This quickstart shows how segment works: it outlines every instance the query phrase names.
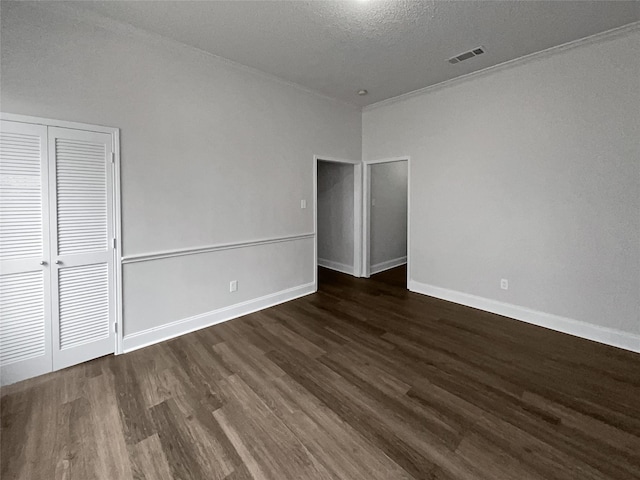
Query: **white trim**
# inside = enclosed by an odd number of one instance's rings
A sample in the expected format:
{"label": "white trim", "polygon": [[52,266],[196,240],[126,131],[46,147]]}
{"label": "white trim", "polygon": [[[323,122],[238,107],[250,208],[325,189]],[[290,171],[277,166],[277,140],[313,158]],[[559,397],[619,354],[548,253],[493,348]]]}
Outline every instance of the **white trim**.
{"label": "white trim", "polygon": [[361,261],[362,267],[362,277],[366,278],[370,278],[370,194],[371,184],[370,165],[363,160],[363,185],[362,218],[362,257]]}
{"label": "white trim", "polygon": [[148,346],[207,327],[233,319],[301,297],[315,292],[315,286],[313,282],[270,294],[254,299],[183,319],[125,336],[123,344],[125,353]]}
{"label": "white trim", "polygon": [[318,258],[317,264],[319,266],[333,270],[350,275],[354,275],[354,267],[349,265],[325,259]]}
{"label": "white trim", "polygon": [[407,156],[407,224],[407,266],[406,279],[407,289],[411,278],[411,264],[410,260],[411,252],[411,234],[412,236],[411,227],[411,187],[412,163],[409,156]]}
{"label": "white trim", "polygon": [[376,264],[370,267],[370,274],[372,275],[403,265],[407,263],[407,256],[403,256],[405,257],[401,257]]}
{"label": "white trim", "polygon": [[371,165],[403,161],[407,161],[407,255],[406,259],[407,267],[407,286],[411,277],[411,264],[410,260],[411,252],[411,157],[407,155],[408,156],[392,157],[377,159],[363,160],[363,185],[362,206],[363,210],[362,215],[362,247],[361,252],[362,276],[368,279],[373,272],[370,263],[370,198],[371,178],[370,169]]}
{"label": "white trim", "polygon": [[313,268],[313,275],[314,291],[318,291],[318,270],[317,266],[318,262],[317,219],[317,158],[314,154],[312,164],[312,172],[313,216],[314,249]]}
{"label": "white trim", "polygon": [[333,157],[321,155],[314,155],[314,159],[318,160],[316,161],[321,161],[337,163],[343,163],[355,165],[360,165],[362,161],[358,160],[353,160]]}
{"label": "white trim", "polygon": [[123,314],[122,249],[121,208],[121,204],[120,141],[119,129],[116,129],[112,137],[113,141],[114,163],[113,177],[114,183],[114,231],[116,242],[114,252],[115,257],[114,262],[116,302],[115,310],[116,338],[115,355],[123,353],[123,330],[124,332]]}
{"label": "white trim", "polygon": [[[112,127],[74,122],[58,120],[26,115],[8,113],[0,112],[0,119],[9,121],[47,126],[80,130],[94,132],[111,134],[112,135],[118,135],[118,145],[119,143],[119,129]],[[119,149],[117,154],[119,157]]]}
{"label": "white trim", "polygon": [[463,75],[459,76],[416,90],[380,101],[363,107],[362,110],[364,112],[403,101],[410,98],[455,85],[471,79],[528,63],[572,49],[603,41],[614,39],[636,30],[640,29],[640,20],[629,24],[549,48],[507,61]]}
{"label": "white trim", "polygon": [[358,277],[362,277],[362,222],[362,209],[363,195],[362,188],[363,166],[361,160],[356,160],[342,159],[328,156],[314,155],[313,160],[313,212],[314,232],[316,237],[314,251],[314,267],[316,271],[314,275],[316,286],[317,284],[317,268],[315,268],[319,263],[317,248],[317,175],[318,161],[347,164],[354,165],[354,248],[353,252],[354,258],[354,264],[349,274]]}
{"label": "white trim", "polygon": [[361,161],[354,165],[354,248],[353,255],[354,263],[352,276],[361,277],[362,273],[362,221],[362,207],[363,197],[362,186],[363,170],[364,168]]}
{"label": "white trim", "polygon": [[122,263],[125,264],[135,263],[174,257],[197,254],[248,247],[298,240],[315,237],[315,233],[306,233],[308,234],[293,235],[277,237],[259,240],[221,244],[190,248],[178,249],[144,254],[130,255],[122,258]]}
{"label": "white trim", "polygon": [[365,160],[362,161],[366,165],[371,165],[378,164],[395,162],[402,161],[407,161],[409,160],[409,156],[402,156],[398,157],[393,157],[377,159]]}
{"label": "white trim", "polygon": [[418,293],[493,313],[528,323],[601,343],[640,353],[640,335],[600,326],[573,319],[538,311],[523,307],[469,294],[430,285],[411,280],[409,284],[409,290]]}

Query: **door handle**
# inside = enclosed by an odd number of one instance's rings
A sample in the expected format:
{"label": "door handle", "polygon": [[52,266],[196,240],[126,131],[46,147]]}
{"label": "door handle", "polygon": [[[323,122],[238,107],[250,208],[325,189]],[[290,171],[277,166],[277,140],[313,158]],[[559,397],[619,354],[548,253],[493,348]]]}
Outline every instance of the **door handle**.
{"label": "door handle", "polygon": [[62,261],[58,260],[57,261],[56,259],[55,264],[62,264]]}
{"label": "door handle", "polygon": [[46,266],[47,264],[47,262],[43,260],[41,262],[40,260],[40,265]]}

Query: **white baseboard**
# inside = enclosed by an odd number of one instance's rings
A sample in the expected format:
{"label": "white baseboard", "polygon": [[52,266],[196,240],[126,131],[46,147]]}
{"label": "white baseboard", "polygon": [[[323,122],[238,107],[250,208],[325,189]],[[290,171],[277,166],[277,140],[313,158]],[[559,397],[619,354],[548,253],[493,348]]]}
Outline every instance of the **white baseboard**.
{"label": "white baseboard", "polygon": [[407,263],[407,256],[402,257],[390,260],[373,265],[371,265],[370,270],[370,275],[376,274],[386,270],[394,268],[398,266],[403,265]]}
{"label": "white baseboard", "polygon": [[408,287],[410,291],[430,296],[475,308],[546,328],[635,352],[640,353],[640,335],[600,326],[568,318],[542,312],[506,303],[456,291],[421,283],[410,279]]}
{"label": "white baseboard", "polygon": [[318,265],[323,267],[343,273],[350,275],[354,275],[354,268],[353,266],[340,263],[325,259],[318,258]]}
{"label": "white baseboard", "polygon": [[172,322],[164,325],[127,335],[123,339],[123,349],[125,353],[157,343],[245,315],[316,292],[315,283],[308,283],[261,297],[219,309]]}

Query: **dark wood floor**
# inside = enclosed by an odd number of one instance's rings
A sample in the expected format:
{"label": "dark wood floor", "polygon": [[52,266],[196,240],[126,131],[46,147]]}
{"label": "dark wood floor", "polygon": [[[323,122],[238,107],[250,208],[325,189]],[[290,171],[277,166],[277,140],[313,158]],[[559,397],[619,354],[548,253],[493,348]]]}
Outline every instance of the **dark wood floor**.
{"label": "dark wood floor", "polygon": [[9,387],[2,396],[1,479],[249,479],[299,480],[316,479],[376,480],[427,479],[551,480],[640,479],[640,355],[568,336],[403,290],[405,269],[396,269],[364,281],[324,270],[320,272],[321,288],[319,293],[122,356],[104,358]]}

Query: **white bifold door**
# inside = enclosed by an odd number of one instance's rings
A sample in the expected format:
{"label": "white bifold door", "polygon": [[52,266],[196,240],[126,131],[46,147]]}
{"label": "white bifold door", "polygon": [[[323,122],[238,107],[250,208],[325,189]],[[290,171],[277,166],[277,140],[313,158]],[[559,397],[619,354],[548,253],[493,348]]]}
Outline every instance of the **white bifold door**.
{"label": "white bifold door", "polygon": [[0,128],[0,360],[2,383],[5,384],[51,371],[52,367],[51,307],[50,295],[49,236],[47,138],[47,127],[2,121]]}
{"label": "white bifold door", "polygon": [[115,342],[114,239],[114,172],[112,162],[113,143],[111,134],[9,121],[2,121],[0,129],[0,365],[3,384],[7,384],[114,352]]}

